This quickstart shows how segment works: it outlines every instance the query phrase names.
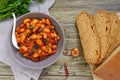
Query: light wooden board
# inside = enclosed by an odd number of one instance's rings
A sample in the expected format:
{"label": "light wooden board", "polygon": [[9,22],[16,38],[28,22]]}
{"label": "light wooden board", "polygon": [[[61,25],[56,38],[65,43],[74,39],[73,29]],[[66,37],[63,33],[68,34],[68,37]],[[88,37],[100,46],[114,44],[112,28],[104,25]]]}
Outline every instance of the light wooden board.
{"label": "light wooden board", "polygon": [[[70,54],[71,49],[75,47],[79,48],[82,51],[81,44],[80,46],[80,41],[78,33],[75,22],[76,17],[80,11],[86,10],[87,11],[92,14],[99,9],[105,9],[105,8],[110,11],[114,11],[119,12],[120,10],[120,0],[56,0],[56,2],[52,8],[50,10],[50,14],[56,18],[61,24],[64,30],[65,34],[65,48],[69,49],[68,50],[68,54]],[[83,53],[81,52],[81,55],[77,58],[73,58],[70,56],[61,55],[61,56],[57,61],[57,62],[45,69],[44,70],[42,73],[40,78],[38,79],[40,80],[93,80],[89,65],[85,61]],[[0,63],[0,80],[14,80],[14,78],[13,74],[11,70],[8,66],[1,62]],[[64,67],[63,69],[64,62],[66,62],[69,70],[70,72],[70,76],[66,79],[65,76]],[[65,51],[66,50],[62,51],[65,52]],[[107,5],[108,4],[110,5]]]}

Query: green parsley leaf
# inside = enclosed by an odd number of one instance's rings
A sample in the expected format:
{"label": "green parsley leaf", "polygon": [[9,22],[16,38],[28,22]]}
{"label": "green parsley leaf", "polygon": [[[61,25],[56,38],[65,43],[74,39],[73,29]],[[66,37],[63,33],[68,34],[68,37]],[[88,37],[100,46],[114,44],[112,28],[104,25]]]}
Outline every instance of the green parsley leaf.
{"label": "green parsley leaf", "polygon": [[34,29],[34,26],[32,25],[30,25],[29,29],[32,30]]}

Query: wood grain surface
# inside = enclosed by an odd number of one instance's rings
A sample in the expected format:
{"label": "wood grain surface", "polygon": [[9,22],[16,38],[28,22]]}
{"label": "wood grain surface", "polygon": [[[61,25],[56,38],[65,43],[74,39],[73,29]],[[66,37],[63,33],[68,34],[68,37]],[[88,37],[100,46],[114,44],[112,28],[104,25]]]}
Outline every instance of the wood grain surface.
{"label": "wood grain surface", "polygon": [[[63,54],[67,51],[64,50],[61,56],[57,61],[57,62],[50,66],[46,68],[45,68],[40,77],[39,80],[93,80],[89,65],[86,62],[84,58],[84,57],[80,43],[80,41],[78,33],[75,22],[76,17],[79,13],[79,12],[84,10],[90,13],[90,14],[94,14],[95,12],[96,11],[100,9],[105,9],[111,11],[120,12],[120,0],[56,0],[55,4],[53,6],[50,10],[50,14],[56,18],[61,24],[64,30],[65,34],[65,48],[69,49],[68,50],[68,55],[70,55],[70,52],[72,48],[76,47],[80,49],[81,51],[80,57],[74,58],[70,56],[66,56]],[[1,62],[0,63],[0,80],[14,80],[14,77],[12,72],[10,68],[10,67],[5,64]],[[66,61],[69,71],[70,75],[66,78],[64,70],[64,66],[63,66]]]}

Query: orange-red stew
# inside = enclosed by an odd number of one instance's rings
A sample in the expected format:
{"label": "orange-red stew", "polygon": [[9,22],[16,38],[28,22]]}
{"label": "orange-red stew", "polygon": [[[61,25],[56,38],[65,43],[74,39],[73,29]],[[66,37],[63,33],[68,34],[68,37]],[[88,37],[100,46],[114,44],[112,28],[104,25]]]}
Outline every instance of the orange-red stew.
{"label": "orange-red stew", "polygon": [[51,24],[50,20],[46,18],[42,18],[41,20],[37,19],[33,19],[28,18],[24,19],[23,23],[18,27],[17,27],[16,31],[15,35],[16,34],[17,41],[20,48],[19,51],[20,51],[20,55],[21,53],[24,57],[36,62],[40,61],[47,57],[56,53],[57,47],[58,42],[60,38],[56,31],[55,32],[55,27]]}

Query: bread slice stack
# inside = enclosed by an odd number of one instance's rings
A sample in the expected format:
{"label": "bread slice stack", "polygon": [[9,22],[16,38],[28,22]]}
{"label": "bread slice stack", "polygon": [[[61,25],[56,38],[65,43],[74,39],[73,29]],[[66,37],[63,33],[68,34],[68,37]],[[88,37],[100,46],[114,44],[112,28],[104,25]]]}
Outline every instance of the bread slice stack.
{"label": "bread slice stack", "polygon": [[[91,65],[91,69],[93,74],[93,78],[94,76],[97,78],[94,80],[101,80],[100,78],[104,79],[105,80],[115,80],[116,77],[116,80],[118,80],[120,79],[119,75],[120,75],[119,69],[120,70],[120,51],[120,21],[118,17],[115,13],[106,11],[104,10],[99,10],[92,16],[88,13],[84,11],[82,12],[78,15],[76,20],[77,26],[79,32],[80,38],[82,45],[83,50],[86,61]],[[96,75],[100,77],[101,78],[96,77],[95,75]]]}
{"label": "bread slice stack", "polygon": [[76,24],[77,22],[77,27],[79,32],[80,38],[82,44],[83,50],[85,57],[86,61],[90,64],[99,64],[103,62],[111,53],[119,44],[120,46],[120,22],[118,16],[114,13],[103,10],[100,10],[96,12],[95,15],[91,16],[89,13],[85,12],[86,11],[80,12],[80,13],[77,17]]}

